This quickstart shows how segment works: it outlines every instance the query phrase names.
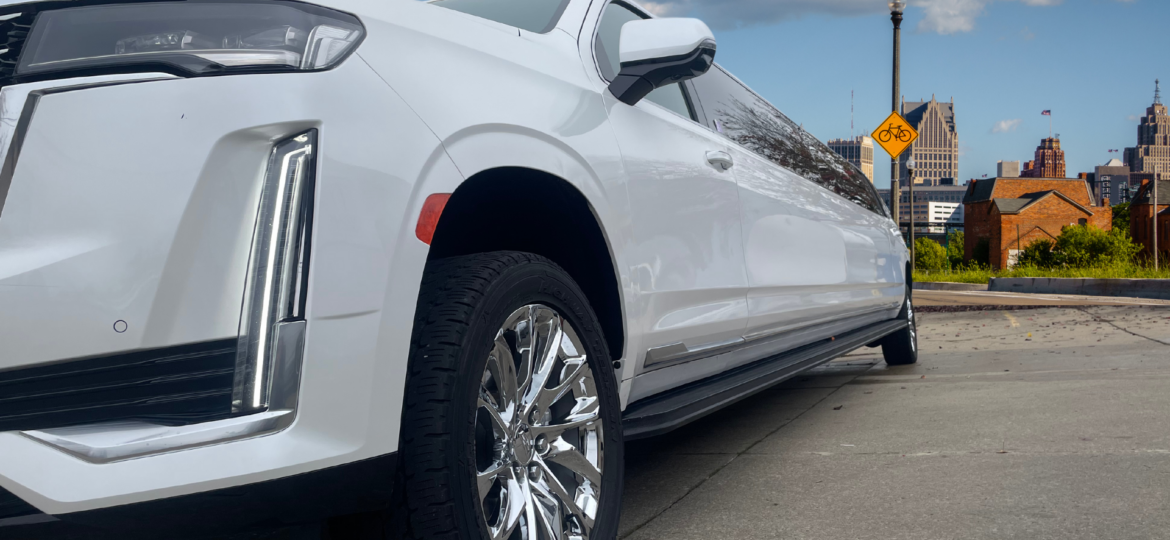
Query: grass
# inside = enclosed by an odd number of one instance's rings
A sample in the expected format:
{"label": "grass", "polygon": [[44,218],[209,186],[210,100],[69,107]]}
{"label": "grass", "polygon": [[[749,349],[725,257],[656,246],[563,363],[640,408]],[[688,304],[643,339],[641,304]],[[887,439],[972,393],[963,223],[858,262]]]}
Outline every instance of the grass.
{"label": "grass", "polygon": [[1020,267],[1004,270],[992,270],[988,268],[953,270],[937,272],[914,271],[914,281],[919,282],[950,282],[987,284],[990,278],[1024,278],[1035,277],[1068,278],[1127,279],[1170,279],[1170,270],[1164,266],[1156,272],[1152,267],[1134,264],[1107,267],[1046,269],[1031,267]]}

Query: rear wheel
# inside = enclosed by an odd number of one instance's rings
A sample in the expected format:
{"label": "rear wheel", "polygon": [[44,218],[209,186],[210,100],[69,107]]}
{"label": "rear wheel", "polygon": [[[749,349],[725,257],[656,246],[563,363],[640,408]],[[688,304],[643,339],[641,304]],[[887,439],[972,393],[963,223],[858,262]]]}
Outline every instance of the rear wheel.
{"label": "rear wheel", "polygon": [[907,283],[906,297],[901,311],[898,317],[908,322],[906,327],[882,339],[881,344],[884,359],[888,365],[909,365],[917,363],[918,357],[918,349],[915,312],[912,303],[912,287]]}
{"label": "rear wheel", "polygon": [[504,540],[607,539],[617,536],[623,469],[621,426],[616,380],[599,325],[582,292],[563,270],[543,257],[515,252],[497,252],[439,260],[428,265],[416,314],[402,431],[402,487],[409,518],[410,536],[420,539],[444,538]]}

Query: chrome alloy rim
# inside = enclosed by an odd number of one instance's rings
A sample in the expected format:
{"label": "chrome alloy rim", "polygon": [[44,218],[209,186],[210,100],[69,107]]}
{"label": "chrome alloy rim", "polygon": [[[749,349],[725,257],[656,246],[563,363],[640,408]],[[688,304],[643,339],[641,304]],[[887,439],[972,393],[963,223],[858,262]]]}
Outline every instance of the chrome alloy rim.
{"label": "chrome alloy rim", "polygon": [[911,293],[908,293],[907,300],[907,316],[911,342],[911,350],[917,353],[917,343],[916,324],[913,306],[911,297]]}
{"label": "chrome alloy rim", "polygon": [[498,330],[481,379],[476,417],[475,443],[478,501],[492,540],[584,540],[590,538],[599,506],[603,468],[603,432],[597,388],[580,338],[570,323],[548,306],[533,303],[515,310]]}

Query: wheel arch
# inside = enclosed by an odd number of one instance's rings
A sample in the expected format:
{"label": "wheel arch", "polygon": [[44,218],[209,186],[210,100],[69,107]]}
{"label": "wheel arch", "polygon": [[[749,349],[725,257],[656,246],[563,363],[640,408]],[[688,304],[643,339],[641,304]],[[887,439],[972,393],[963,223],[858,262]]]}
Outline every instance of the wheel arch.
{"label": "wheel arch", "polygon": [[598,318],[612,358],[616,361],[622,358],[626,340],[625,320],[619,277],[610,239],[596,210],[583,193],[565,179],[541,170],[524,167],[499,167],[481,171],[467,178],[453,193],[444,208],[435,230],[427,260],[494,251],[511,250],[533,253],[548,258],[566,270],[582,289]]}

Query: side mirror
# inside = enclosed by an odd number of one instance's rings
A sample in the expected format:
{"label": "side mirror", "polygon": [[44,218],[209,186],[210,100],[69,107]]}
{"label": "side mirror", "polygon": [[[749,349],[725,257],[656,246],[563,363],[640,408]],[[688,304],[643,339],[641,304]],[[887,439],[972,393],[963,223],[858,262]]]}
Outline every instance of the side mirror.
{"label": "side mirror", "polygon": [[622,26],[620,40],[620,71],[609,86],[610,92],[621,101],[629,105],[635,104],[656,88],[697,77],[707,72],[712,65],[716,50],[716,43],[712,33],[705,23],[697,19],[685,18],[665,18],[631,21]]}

